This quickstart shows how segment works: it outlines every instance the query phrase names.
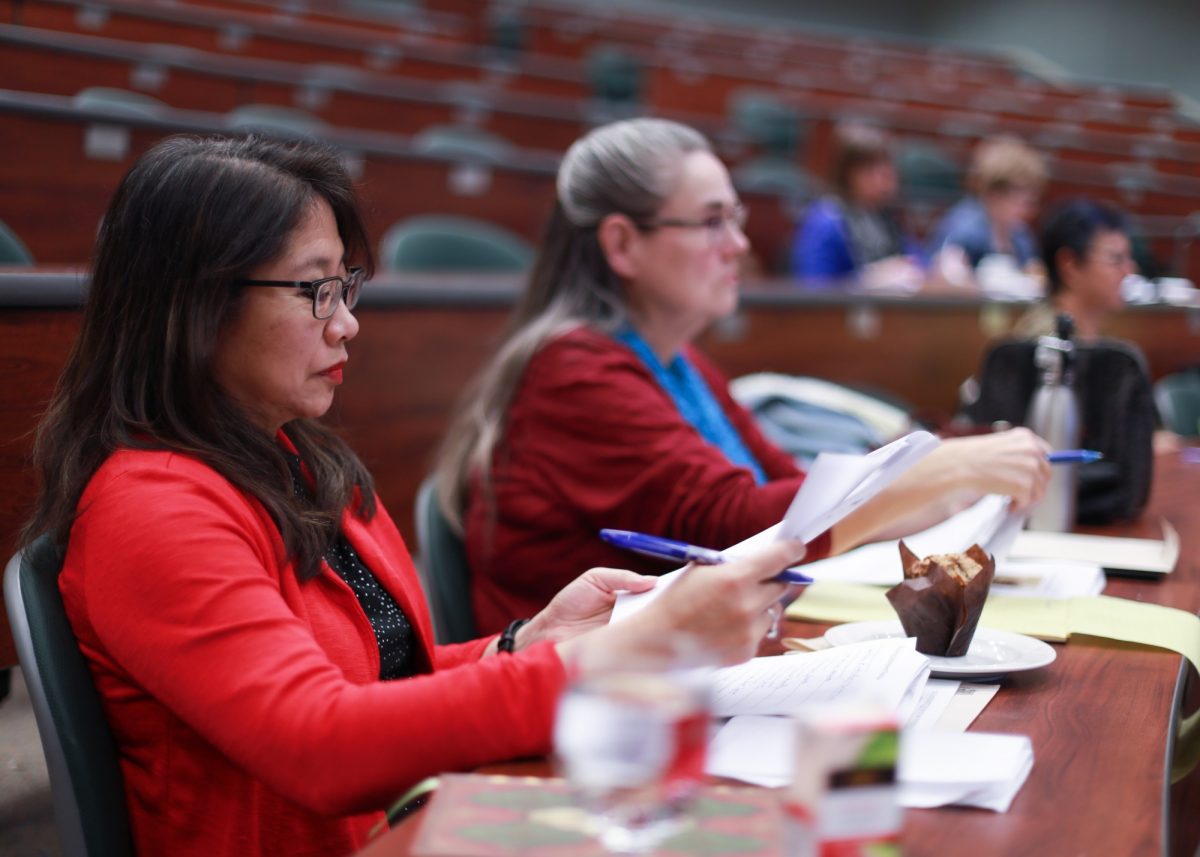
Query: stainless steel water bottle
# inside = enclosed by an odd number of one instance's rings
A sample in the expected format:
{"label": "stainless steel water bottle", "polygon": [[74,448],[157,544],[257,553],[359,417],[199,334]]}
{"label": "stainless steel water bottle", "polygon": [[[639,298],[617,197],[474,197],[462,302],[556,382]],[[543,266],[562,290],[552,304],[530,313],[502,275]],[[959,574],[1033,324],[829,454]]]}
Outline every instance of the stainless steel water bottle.
{"label": "stainless steel water bottle", "polygon": [[[1040,372],[1040,383],[1032,397],[1026,422],[1031,429],[1049,443],[1053,450],[1078,449],[1081,433],[1079,404],[1073,385],[1074,346],[1072,342],[1073,320],[1069,314],[1060,314],[1056,320],[1056,335],[1040,337],[1035,351],[1034,362]],[[1054,464],[1045,496],[1030,512],[1027,527],[1032,530],[1067,532],[1074,528],[1078,482],[1078,464]]]}

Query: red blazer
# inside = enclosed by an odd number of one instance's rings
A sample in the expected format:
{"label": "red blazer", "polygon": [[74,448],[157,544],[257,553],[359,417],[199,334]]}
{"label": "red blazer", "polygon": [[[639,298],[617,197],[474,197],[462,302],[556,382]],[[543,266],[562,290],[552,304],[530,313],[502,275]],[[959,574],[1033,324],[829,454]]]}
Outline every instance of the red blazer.
{"label": "red blazer", "polygon": [[[628,347],[601,333],[579,327],[544,346],[530,362],[509,410],[503,436],[493,455],[494,506],[489,504],[478,482],[472,487],[465,514],[466,544],[473,577],[473,606],[480,632],[499,631],[510,619],[534,615],[569,581],[591,566],[626,567],[653,574],[670,570],[670,565],[613,548],[597,538],[604,527],[641,531],[717,548],[728,547],[780,521],[804,477],[791,458],[761,435],[750,414],[729,396],[726,378],[696,350],[685,350],[770,480],[760,487],[749,470],[737,467],[687,423],[640,359]],[[810,560],[828,553],[827,534],[810,546]]]}
{"label": "red blazer", "polygon": [[139,854],[208,857],[219,855],[339,855],[360,849],[384,806],[425,775],[548,750],[555,702],[565,680],[563,665],[549,644],[479,661],[487,640],[435,648],[428,613],[405,544],[382,506],[370,523],[346,513],[342,523],[345,535],[413,624],[422,676],[380,683],[378,650],[370,624],[350,587],[329,569],[302,584],[285,558],[282,539],[264,508],[196,459],[164,452],[119,451],[104,462],[81,497],[60,581],[68,615],[89,665],[119,749],[135,845]]}

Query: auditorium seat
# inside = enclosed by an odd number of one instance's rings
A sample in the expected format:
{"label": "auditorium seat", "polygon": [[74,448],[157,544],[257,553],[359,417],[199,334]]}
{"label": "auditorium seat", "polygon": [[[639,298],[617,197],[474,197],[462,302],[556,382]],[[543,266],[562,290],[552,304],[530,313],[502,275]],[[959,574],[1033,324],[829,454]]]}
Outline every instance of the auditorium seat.
{"label": "auditorium seat", "polygon": [[4,222],[0,220],[0,265],[34,265],[34,260],[32,255],[21,240]]}
{"label": "auditorium seat", "polygon": [[293,108],[262,104],[252,104],[239,107],[229,112],[227,120],[229,129],[259,132],[273,136],[315,138],[320,137],[326,126],[322,121],[304,111]]}
{"label": "auditorium seat", "polygon": [[413,149],[422,154],[451,158],[458,161],[495,164],[503,163],[512,153],[513,147],[507,140],[487,130],[467,125],[437,125],[422,130],[412,137]]}
{"label": "auditorium seat", "polygon": [[784,102],[775,94],[769,91],[753,88],[736,90],[730,98],[728,107],[729,123],[734,131],[754,145],[761,151],[788,158],[794,157],[801,145],[801,121],[799,111],[793,106]]}
{"label": "auditorium seat", "polygon": [[634,104],[640,101],[642,96],[642,69],[636,58],[627,51],[615,46],[601,45],[589,52],[585,62],[586,76],[593,99],[614,104]]}
{"label": "auditorium seat", "polygon": [[469,218],[449,215],[424,215],[407,219],[392,226],[381,241],[380,258],[385,269],[402,272],[442,272],[459,271],[482,272],[520,272],[528,269],[532,263],[534,252],[532,246],[514,233],[493,224]]}
{"label": "auditorium seat", "polygon": [[139,118],[152,118],[157,116],[165,106],[161,101],[145,94],[109,87],[89,87],[78,92],[74,97],[73,102],[77,107],[85,109],[98,109],[128,117]]}

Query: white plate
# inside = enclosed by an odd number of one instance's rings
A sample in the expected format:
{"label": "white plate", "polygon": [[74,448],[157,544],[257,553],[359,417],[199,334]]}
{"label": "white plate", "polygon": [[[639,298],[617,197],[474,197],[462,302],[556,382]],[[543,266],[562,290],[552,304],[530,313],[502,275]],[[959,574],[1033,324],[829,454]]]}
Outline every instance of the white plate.
{"label": "white plate", "polygon": [[[1008,673],[1038,668],[1053,662],[1057,653],[1049,644],[1028,636],[1001,630],[978,627],[966,656],[958,657],[927,656],[931,663],[931,676],[941,678],[980,681],[996,679]],[[834,626],[825,632],[825,639],[834,646],[881,639],[905,637],[899,620],[891,621],[858,622]]]}

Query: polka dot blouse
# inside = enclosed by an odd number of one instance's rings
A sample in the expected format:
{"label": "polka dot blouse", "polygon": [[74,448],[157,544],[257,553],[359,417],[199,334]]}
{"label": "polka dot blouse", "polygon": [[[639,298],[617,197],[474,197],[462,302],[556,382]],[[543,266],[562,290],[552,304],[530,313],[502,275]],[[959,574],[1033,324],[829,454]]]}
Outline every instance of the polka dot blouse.
{"label": "polka dot blouse", "polygon": [[[414,638],[411,624],[398,604],[365,565],[343,533],[339,531],[337,538],[325,557],[328,564],[352,589],[372,626],[380,653],[380,680],[389,680],[413,675],[415,671],[413,660]],[[311,504],[313,498],[307,483],[303,476],[300,457],[286,452],[295,494],[302,503]]]}

